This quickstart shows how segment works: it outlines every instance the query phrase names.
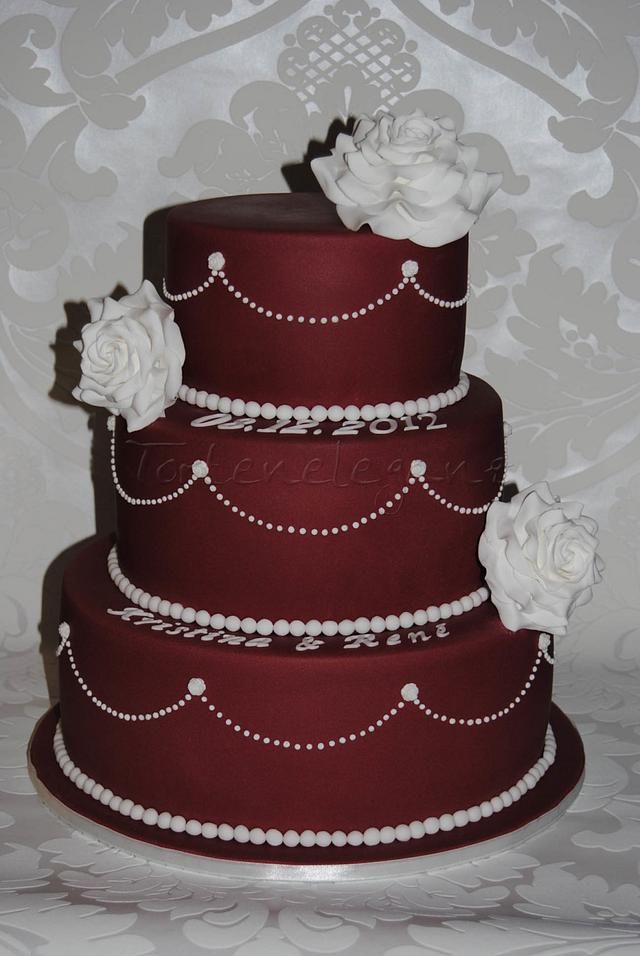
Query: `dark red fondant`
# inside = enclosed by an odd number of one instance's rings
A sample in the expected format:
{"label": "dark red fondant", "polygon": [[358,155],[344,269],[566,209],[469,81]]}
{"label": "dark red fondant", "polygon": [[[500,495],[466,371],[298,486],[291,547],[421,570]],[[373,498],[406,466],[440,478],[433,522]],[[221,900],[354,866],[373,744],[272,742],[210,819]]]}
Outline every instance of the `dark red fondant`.
{"label": "dark red fondant", "polygon": [[[417,486],[388,514],[360,528],[327,537],[272,532],[237,516],[218,502],[201,481],[177,499],[157,506],[138,506],[118,499],[118,546],[122,569],[136,586],[187,606],[260,619],[343,619],[396,613],[454,601],[482,585],[476,545],[485,523],[485,515],[462,515],[440,505]],[[239,507],[262,518],[303,527],[340,525],[375,510],[403,488],[413,459],[426,460],[430,485],[452,502],[467,506],[480,506],[496,495],[502,475],[504,450],[501,403],[493,388],[474,378],[467,398],[437,414],[436,419],[415,417],[418,430],[372,435],[368,426],[353,437],[309,436],[259,433],[260,422],[245,433],[243,420],[230,422],[233,428],[192,428],[190,422],[204,411],[179,403],[141,433],[129,434],[119,422],[117,442],[117,467],[122,485],[132,497],[154,498],[171,491],[189,477],[194,459],[207,460],[213,482]]]}
{"label": "dark red fondant", "polygon": [[[458,383],[464,341],[465,308],[442,309],[407,289],[369,314],[326,326],[278,320],[261,315],[230,295],[219,282],[199,295],[173,304],[187,350],[183,381],[191,386],[234,398],[295,405],[367,403],[406,401],[448,389]],[[394,242],[363,229],[354,234],[342,225],[332,204],[320,194],[278,194],[213,199],[174,207],[168,219],[167,286],[173,294],[197,288],[209,274],[208,257],[218,250],[226,257],[225,272],[236,289],[275,313],[320,317],[352,312],[385,295],[401,280],[401,263],[412,259],[419,264],[418,282],[437,298],[456,301],[466,292],[467,236],[437,249],[422,248],[407,240]]]}
{"label": "dark red fondant", "polygon": [[[375,846],[312,848],[244,844],[192,836],[148,826],[112,811],[81,791],[61,773],[54,757],[52,742],[59,711],[56,707],[47,712],[36,727],[29,746],[30,763],[42,787],[72,811],[116,834],[139,841],[140,855],[145,856],[145,845],[228,861],[298,866],[320,864],[347,865],[415,857],[452,850],[511,834],[555,808],[579,784],[584,768],[584,753],[579,735],[574,726],[556,706],[551,706],[551,722],[558,747],[557,759],[538,784],[526,797],[500,812],[469,826],[407,842]],[[182,857],[180,863],[188,867],[189,857]],[[480,854],[487,851],[479,847]]]}
{"label": "dark red fondant", "polygon": [[[65,577],[62,613],[85,690],[73,673],[66,650],[60,656],[61,721],[68,755],[88,776],[141,805],[199,820],[282,830],[366,830],[466,809],[510,788],[540,758],[551,710],[552,666],[543,660],[531,688],[506,717],[471,727],[427,718],[409,702],[395,718],[353,743],[300,752],[246,739],[233,725],[292,742],[324,741],[367,728],[400,702],[402,686],[415,682],[426,705],[449,715],[482,718],[508,705],[526,683],[538,651],[538,632],[506,632],[490,603],[434,626],[383,632],[366,647],[346,647],[342,638],[321,639],[313,650],[301,639],[228,635],[154,615],[121,617],[127,601],[107,577],[108,541],[88,545],[70,564]],[[234,418],[214,428],[191,427],[204,410],[178,403],[162,419],[132,435],[118,422],[116,463],[121,483],[131,497],[146,499],[168,494],[190,477],[193,460],[204,459],[218,489],[247,514],[308,529],[306,536],[269,531],[234,514],[215,500],[203,481],[160,506],[132,505],[118,498],[118,549],[122,569],[136,586],[187,607],[253,618],[320,620],[387,615],[455,601],[483,583],[476,547],[486,519],[445,508],[416,486],[386,515],[345,533],[312,536],[311,528],[339,526],[374,511],[402,489],[414,458],[427,461],[427,480],[439,494],[458,506],[480,506],[494,498],[503,473],[503,426],[500,399],[488,385],[474,378],[467,398],[436,415],[367,425],[353,436],[336,435],[330,423],[304,433],[260,431],[273,423]],[[184,383],[233,398],[294,405],[387,403],[423,397],[458,384],[464,336],[465,308],[439,309],[407,289],[364,316],[326,326],[269,319],[228,294],[220,283],[175,306],[187,349]],[[178,293],[203,284],[211,252],[223,252],[230,281],[264,307],[298,316],[349,312],[383,296],[399,281],[403,260],[416,260],[421,284],[440,299],[461,299],[466,289],[467,238],[433,250],[345,229],[324,197],[280,195],[213,200],[177,207],[168,218],[168,289]],[[163,846],[231,859],[307,863],[365,862],[442,851],[512,831],[557,805],[581,777],[583,755],[576,733],[561,714],[553,712],[559,759],[530,794],[488,820],[419,840],[369,848],[287,849],[194,838],[135,823],[82,794],[57,768],[51,753],[54,714],[47,715],[34,737],[30,755],[41,782],[68,806],[116,831]],[[197,698],[160,720],[118,720],[92,702],[85,689],[123,712],[152,712],[180,700],[194,676],[206,682],[207,705]],[[233,721],[230,728],[207,709],[211,702]]]}
{"label": "dark red fondant", "polygon": [[[281,829],[350,830],[405,822],[472,806],[511,787],[541,756],[550,707],[552,667],[543,661],[530,691],[507,717],[479,726],[454,726],[427,718],[412,705],[361,741],[317,752],[294,752],[245,739],[211,714],[199,699],[161,720],[129,722],[112,718],[89,700],[62,654],[60,667],[62,725],[69,756],[92,778],[140,804],[201,820]],[[65,581],[62,617],[70,624],[72,650],[82,678],[99,698],[124,711],[152,712],[181,698],[192,676],[206,681],[208,700],[244,728],[295,742],[325,740],[368,727],[398,702],[403,685],[415,682],[425,703],[438,711],[457,716],[485,716],[507,705],[523,687],[536,657],[538,632],[507,633],[490,604],[447,622],[448,635],[439,639],[433,626],[411,640],[405,630],[398,646],[388,647],[385,634],[377,647],[351,650],[327,642],[316,651],[300,651],[296,639],[278,639],[269,647],[234,646],[152,630],[152,623],[136,624],[107,613],[127,605],[105,574],[107,543],[103,541],[86,548],[69,567]]]}

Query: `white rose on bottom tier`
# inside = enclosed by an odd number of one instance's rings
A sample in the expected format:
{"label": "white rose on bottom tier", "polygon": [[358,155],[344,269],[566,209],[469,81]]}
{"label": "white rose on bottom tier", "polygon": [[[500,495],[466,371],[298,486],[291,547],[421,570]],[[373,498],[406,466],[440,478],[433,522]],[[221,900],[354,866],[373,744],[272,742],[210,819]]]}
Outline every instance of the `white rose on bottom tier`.
{"label": "white rose on bottom tier", "polygon": [[384,111],[373,118],[365,116],[358,119],[352,135],[340,134],[330,157],[318,157],[311,162],[313,171],[325,194],[335,204],[338,215],[346,227],[355,231],[367,223],[373,232],[392,239],[409,239],[420,246],[437,247],[464,236],[476,220],[487,201],[499,186],[502,176],[498,173],[487,173],[477,170],[478,150],[457,140],[454,122],[450,118],[430,119],[417,109],[409,115],[396,117]]}
{"label": "white rose on bottom tier", "polygon": [[597,553],[597,524],[593,519],[582,514],[582,505],[577,502],[562,502],[554,497],[547,483],[541,482],[517,494],[508,503],[494,502],[488,510],[485,529],[479,541],[479,558],[486,570],[486,581],[491,593],[491,598],[505,627],[513,631],[523,628],[539,629],[557,635],[566,634],[568,620],[574,609],[590,600],[593,585],[600,581],[603,564]]}
{"label": "white rose on bottom tier", "polygon": [[138,431],[165,414],[165,409],[175,402],[182,380],[182,368],[185,358],[185,349],[180,331],[174,320],[173,309],[161,299],[152,283],[145,280],[137,291],[117,301],[111,298],[88,300],[91,322],[83,327],[81,340],[74,343],[81,353],[81,381],[73,391],[75,399],[92,405],[107,408],[112,412],[124,416],[129,431]]}

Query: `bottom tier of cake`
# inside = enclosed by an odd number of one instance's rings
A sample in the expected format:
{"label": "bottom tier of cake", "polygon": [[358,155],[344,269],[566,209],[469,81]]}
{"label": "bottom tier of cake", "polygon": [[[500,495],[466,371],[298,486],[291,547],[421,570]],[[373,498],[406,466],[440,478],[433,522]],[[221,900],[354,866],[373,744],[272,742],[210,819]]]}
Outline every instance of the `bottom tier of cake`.
{"label": "bottom tier of cake", "polygon": [[549,636],[529,631],[508,633],[488,604],[426,628],[331,639],[247,637],[181,624],[128,605],[105,571],[109,542],[99,541],[82,551],[66,571],[60,650],[61,716],[50,714],[33,739],[30,758],[40,782],[65,805],[102,826],[150,844],[223,859],[303,865],[365,863],[441,852],[515,831],[552,809],[575,787],[583,770],[583,755],[574,729],[551,705],[553,649]]}

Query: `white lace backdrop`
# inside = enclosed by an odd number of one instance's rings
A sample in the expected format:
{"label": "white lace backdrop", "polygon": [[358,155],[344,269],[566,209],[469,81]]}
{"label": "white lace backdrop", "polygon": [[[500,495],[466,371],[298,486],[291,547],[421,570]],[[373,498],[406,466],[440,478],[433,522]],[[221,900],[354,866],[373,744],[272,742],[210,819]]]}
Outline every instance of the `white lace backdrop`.
{"label": "white lace backdrop", "polygon": [[[571,940],[576,954],[638,952],[640,812],[639,570],[640,534],[640,266],[640,110],[637,99],[640,10],[635,0],[398,0],[376,4],[356,0],[86,0],[4,0],[0,8],[0,399],[4,413],[0,473],[0,652],[2,656],[0,731],[0,877],[7,892],[0,899],[0,950],[90,954],[223,951],[243,956],[338,952],[415,956],[424,953],[530,952],[555,953]],[[52,641],[65,548],[110,523],[103,440],[70,396],[78,361],[71,343],[87,316],[86,298],[136,288],[143,274],[143,237],[149,274],[157,267],[158,217],[151,214],[171,204],[217,195],[284,190],[297,181],[310,143],[324,141],[332,124],[380,108],[451,115],[480,152],[482,168],[504,171],[504,184],[471,234],[471,283],[465,368],[486,378],[501,392],[512,428],[511,475],[521,486],[547,477],[557,494],[580,497],[600,525],[606,579],[559,646],[556,696],[583,732],[589,758],[587,781],[577,805],[554,835],[494,861],[393,884],[346,889],[282,888],[200,881],[134,862],[73,837],[39,807],[25,772],[24,742],[48,699],[40,642]]]}

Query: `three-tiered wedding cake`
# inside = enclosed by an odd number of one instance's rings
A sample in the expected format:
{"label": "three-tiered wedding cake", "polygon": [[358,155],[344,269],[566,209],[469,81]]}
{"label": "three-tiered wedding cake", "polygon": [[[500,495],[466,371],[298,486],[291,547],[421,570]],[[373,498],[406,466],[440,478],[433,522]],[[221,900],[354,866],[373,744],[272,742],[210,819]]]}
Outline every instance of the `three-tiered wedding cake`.
{"label": "three-tiered wedding cake", "polygon": [[467,232],[499,178],[475,171],[475,152],[459,145],[451,124],[414,116],[360,121],[353,137],[341,136],[331,157],[315,162],[322,194],[242,196],[186,204],[170,211],[164,299],[147,282],[132,296],[91,304],[92,321],[83,331],[80,400],[111,409],[112,474],[118,497],[117,540],[97,540],[75,558],[66,572],[60,633],[60,713],[51,712],[32,743],[32,760],[41,784],[64,805],[105,828],[154,845],[233,860],[344,864],[435,853],[513,833],[559,806],[581,778],[583,755],[574,729],[551,703],[553,635],[563,633],[572,608],[587,599],[599,573],[594,524],[575,503],[561,504],[541,484],[500,503],[505,481],[505,435],[500,398],[488,384],[461,371],[467,297]]}

